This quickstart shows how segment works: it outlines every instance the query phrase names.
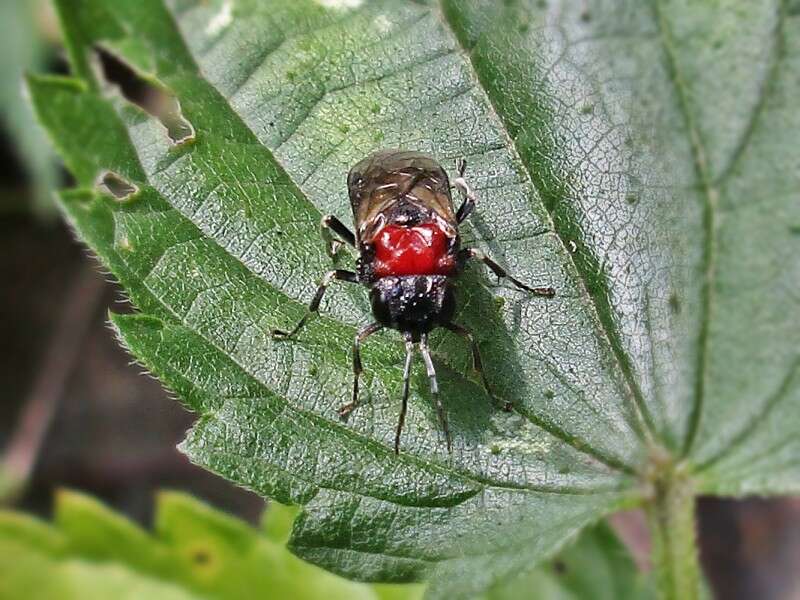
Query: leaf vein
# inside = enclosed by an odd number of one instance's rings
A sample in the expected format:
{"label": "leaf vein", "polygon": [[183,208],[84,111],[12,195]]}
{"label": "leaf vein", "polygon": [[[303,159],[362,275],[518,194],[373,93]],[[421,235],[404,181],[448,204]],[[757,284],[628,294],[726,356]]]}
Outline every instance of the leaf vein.
{"label": "leaf vein", "polygon": [[697,357],[696,376],[687,432],[682,449],[684,456],[690,452],[698,431],[703,411],[710,346],[709,326],[713,305],[713,284],[715,276],[716,258],[716,216],[719,193],[718,189],[712,182],[705,146],[689,105],[687,88],[674,49],[674,44],[670,27],[663,12],[661,0],[653,0],[652,7],[666,64],[676,95],[678,108],[683,118],[688,132],[694,170],[698,180],[703,201],[703,215],[702,219],[703,235],[701,302],[697,343]]}
{"label": "leaf vein", "polygon": [[[633,374],[629,359],[619,340],[619,333],[612,317],[605,318],[603,311],[599,309],[600,298],[590,293],[586,273],[572,253],[567,250],[568,242],[560,228],[552,208],[542,202],[549,215],[552,227],[561,242],[564,252],[574,267],[587,297],[591,299],[600,328],[599,337],[604,338],[610,347],[627,386],[629,394],[633,399],[634,412],[646,425],[652,434],[655,429],[640,387]],[[472,67],[473,77],[482,84],[484,83],[473,61],[474,48],[467,47],[458,34],[458,29],[449,19],[442,5],[443,0],[439,0],[439,13],[442,21],[457,41],[468,62]],[[526,171],[529,179],[541,197],[545,197],[545,191],[526,162],[522,158],[517,138],[516,140],[504,126],[503,133],[509,140],[509,145],[513,150],[516,158]],[[506,124],[493,99],[487,94],[487,98],[493,112],[501,123]]]}

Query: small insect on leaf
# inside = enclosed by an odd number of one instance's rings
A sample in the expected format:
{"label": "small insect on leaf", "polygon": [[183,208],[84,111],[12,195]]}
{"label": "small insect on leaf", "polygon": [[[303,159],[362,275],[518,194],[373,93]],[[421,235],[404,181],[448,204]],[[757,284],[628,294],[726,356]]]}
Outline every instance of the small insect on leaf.
{"label": "small insect on leaf", "polygon": [[[478,345],[469,330],[453,321],[456,306],[455,281],[470,258],[478,258],[498,277],[507,279],[519,289],[538,296],[550,298],[556,293],[551,287],[531,287],[518,280],[478,249],[461,247],[459,226],[475,208],[477,198],[464,178],[466,161],[461,161],[453,184],[463,198],[457,212],[454,207],[448,173],[431,157],[418,152],[402,150],[383,150],[369,156],[351,168],[347,179],[354,222],[355,233],[333,215],[323,217],[322,224],[325,235],[354,247],[359,255],[356,272],[339,269],[330,271],[325,275],[304,316],[289,332],[273,329],[273,337],[287,339],[295,335],[318,309],[326,289],[335,280],[361,284],[368,288],[374,319],[356,334],[353,349],[354,378],[351,401],[338,410],[344,420],[357,408],[359,400],[359,381],[363,368],[360,353],[361,344],[372,334],[384,328],[395,329],[401,333],[406,345],[401,406],[394,442],[394,453],[399,453],[401,435],[407,412],[411,371],[415,350],[421,354],[430,385],[430,390],[444,435],[448,452],[452,452],[452,442],[446,414],[440,398],[438,380],[427,337],[435,327],[443,327],[464,338],[470,345],[474,369],[478,372],[489,396],[495,398],[487,382]],[[509,403],[503,403],[502,408],[507,411],[513,409]]]}

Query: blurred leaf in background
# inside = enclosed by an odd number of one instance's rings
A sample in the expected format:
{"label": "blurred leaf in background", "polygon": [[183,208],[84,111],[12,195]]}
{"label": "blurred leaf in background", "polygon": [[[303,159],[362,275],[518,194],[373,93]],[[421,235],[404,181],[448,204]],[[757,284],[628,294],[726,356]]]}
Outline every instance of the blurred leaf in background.
{"label": "blurred leaf in background", "polygon": [[[52,217],[56,211],[52,195],[58,181],[59,170],[51,146],[36,123],[29,104],[24,97],[24,72],[40,71],[52,62],[54,46],[59,34],[50,2],[46,0],[3,0],[0,4],[0,127],[8,135],[11,146],[8,150],[16,155],[28,183],[27,189],[17,184],[14,177],[8,185],[0,186],[0,211],[15,210],[29,210],[24,203],[31,203],[30,208],[42,217]],[[10,161],[2,167],[6,169],[14,162]]]}
{"label": "blurred leaf in background", "polygon": [[422,586],[368,585],[348,581],[302,561],[286,550],[285,545],[295,510],[275,504],[266,511],[260,531],[182,493],[166,492],[159,494],[153,533],[149,533],[88,496],[63,490],[57,497],[53,525],[10,511],[0,511],[0,600],[36,599],[51,600],[126,598],[167,600],[207,598],[237,600],[264,598],[355,600],[416,600],[422,595]]}
{"label": "blurred leaf in background", "polygon": [[[265,513],[260,531],[184,494],[169,491],[159,495],[153,533],[143,530],[89,497],[72,492],[59,493],[52,525],[12,511],[0,511],[0,600],[58,600],[155,599],[162,600],[197,599],[238,600],[270,598],[300,600],[420,600],[425,588],[421,585],[372,585],[348,581],[298,559],[285,548],[296,510],[273,503]],[[566,600],[591,597],[597,600],[636,600],[646,598],[643,580],[625,550],[604,524],[585,531],[577,542],[549,564],[486,594],[483,600],[507,600],[523,597],[533,600]]]}

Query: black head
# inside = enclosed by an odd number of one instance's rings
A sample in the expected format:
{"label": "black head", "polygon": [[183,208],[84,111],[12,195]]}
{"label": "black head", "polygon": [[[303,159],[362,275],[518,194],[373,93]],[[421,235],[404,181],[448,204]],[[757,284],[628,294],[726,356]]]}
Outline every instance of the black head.
{"label": "black head", "polygon": [[419,335],[427,333],[438,325],[451,321],[455,308],[455,297],[451,278],[441,275],[390,276],[379,279],[371,287],[370,296],[373,313],[377,321],[388,327],[411,333],[413,337],[418,339]]}

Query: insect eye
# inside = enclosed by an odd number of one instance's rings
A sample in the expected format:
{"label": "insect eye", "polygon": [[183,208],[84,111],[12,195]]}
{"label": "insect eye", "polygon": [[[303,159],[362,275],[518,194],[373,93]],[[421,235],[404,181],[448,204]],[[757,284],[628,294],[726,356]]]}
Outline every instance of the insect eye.
{"label": "insect eye", "polygon": [[357,192],[361,192],[363,190],[365,183],[365,179],[360,173],[355,173],[351,175],[349,180],[348,185],[351,191]]}

